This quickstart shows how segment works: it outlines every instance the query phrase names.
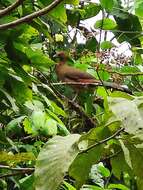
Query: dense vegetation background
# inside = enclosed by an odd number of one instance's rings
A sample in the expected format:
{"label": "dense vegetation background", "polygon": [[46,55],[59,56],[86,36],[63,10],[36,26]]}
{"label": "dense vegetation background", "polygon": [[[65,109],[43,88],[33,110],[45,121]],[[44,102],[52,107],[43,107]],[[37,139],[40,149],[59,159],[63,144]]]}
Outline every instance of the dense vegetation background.
{"label": "dense vegetation background", "polygon": [[[143,4],[142,0],[129,1],[111,0],[100,0],[98,4],[89,0],[84,1],[74,0],[1,0],[0,3],[0,189],[5,190],[54,190],[58,189],[65,190],[106,190],[110,189],[131,190],[143,190],[143,76],[142,55],[143,51],[142,47]],[[70,58],[69,64],[84,71],[87,71],[100,81],[100,85],[94,85],[94,90],[88,89],[79,94],[75,101],[71,101],[75,96],[75,92],[70,86],[64,83],[60,84],[55,73],[55,66],[56,62],[53,58],[54,53],[63,50]],[[132,55],[129,58],[126,53],[119,54],[115,43],[115,39],[119,44],[127,42]],[[101,15],[100,20],[95,19],[94,27],[90,28],[82,24],[84,20],[97,16]],[[84,39],[84,43],[78,43],[79,37]],[[103,81],[111,82],[109,86],[104,85]],[[112,33],[112,39],[108,40]]]}

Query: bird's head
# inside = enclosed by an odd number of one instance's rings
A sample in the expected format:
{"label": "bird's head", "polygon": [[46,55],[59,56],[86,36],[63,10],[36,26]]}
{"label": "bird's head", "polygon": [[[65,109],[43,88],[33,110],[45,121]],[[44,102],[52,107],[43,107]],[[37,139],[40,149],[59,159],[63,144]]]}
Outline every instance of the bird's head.
{"label": "bird's head", "polygon": [[68,57],[65,52],[61,51],[62,52],[58,52],[53,56],[56,61],[56,62],[60,63],[63,62],[61,63],[66,63],[68,59]]}

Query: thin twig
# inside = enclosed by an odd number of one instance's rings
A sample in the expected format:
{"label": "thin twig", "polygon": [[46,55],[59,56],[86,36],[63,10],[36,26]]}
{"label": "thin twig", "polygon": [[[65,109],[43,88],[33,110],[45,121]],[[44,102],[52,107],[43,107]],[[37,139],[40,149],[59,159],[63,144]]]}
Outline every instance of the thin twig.
{"label": "thin twig", "polygon": [[0,169],[5,169],[15,171],[23,171],[27,172],[28,171],[32,171],[30,172],[34,171],[34,168],[13,168],[9,166],[4,165],[0,165]]}
{"label": "thin twig", "polygon": [[107,29],[103,29],[99,28],[101,29],[95,28],[97,29],[92,31],[101,30],[105,31],[109,32],[107,31],[112,32],[125,33],[136,34],[140,34],[141,35],[142,34],[143,36],[143,32],[141,31],[129,31],[125,30],[127,31],[121,30],[113,30],[115,29],[111,30]]}
{"label": "thin twig", "polygon": [[4,174],[5,175],[0,175],[0,178],[2,178],[14,176],[19,175],[32,173],[34,171],[19,171],[21,172],[16,172]]}
{"label": "thin twig", "polygon": [[23,17],[15,21],[12,21],[12,22],[0,25],[0,30],[3,30],[15,27],[23,23],[32,21],[33,19],[48,13],[59,4],[64,0],[56,0],[51,3],[51,4],[44,8],[29,15]]}
{"label": "thin twig", "polygon": [[0,10],[0,18],[6,15],[7,15],[16,8],[24,2],[26,0],[18,0],[12,4],[4,9],[2,10]]}
{"label": "thin twig", "polygon": [[113,73],[114,75],[114,73],[119,75],[122,76],[142,76],[143,74],[143,72],[127,73],[121,73],[117,71],[113,71],[106,69],[101,69],[99,70],[110,72],[108,73]]}
{"label": "thin twig", "polygon": [[98,142],[90,146],[85,150],[82,151],[78,154],[86,153],[93,148],[99,145],[103,144],[112,139],[121,133],[124,129],[125,128],[120,128],[119,130],[114,133],[114,134],[109,137]]}
{"label": "thin twig", "polygon": [[123,151],[121,150],[120,150],[116,152],[115,153],[108,156],[104,158],[100,159],[100,162],[103,162],[107,160],[115,157],[120,153]]}

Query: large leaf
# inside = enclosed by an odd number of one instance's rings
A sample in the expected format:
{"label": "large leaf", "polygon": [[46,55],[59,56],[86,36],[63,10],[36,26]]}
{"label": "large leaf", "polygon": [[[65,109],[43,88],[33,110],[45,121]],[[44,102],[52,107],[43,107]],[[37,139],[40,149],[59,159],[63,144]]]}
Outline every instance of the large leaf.
{"label": "large leaf", "polygon": [[35,167],[36,186],[36,190],[56,190],[57,188],[63,180],[64,175],[65,175],[69,168],[69,167],[77,155],[79,151],[77,146],[76,144],[80,137],[81,136],[77,134],[73,134],[65,137],[56,136],[45,144],[40,153],[37,159],[36,168]]}
{"label": "large leaf", "polygon": [[56,135],[57,133],[57,122],[52,118],[45,112],[40,110],[34,110],[32,114],[30,119],[26,118],[25,119],[23,123],[25,131],[29,134],[37,135],[40,134],[52,136],[52,135]]}
{"label": "large leaf", "polygon": [[[143,169],[143,163],[142,165],[143,156],[143,148],[140,148],[136,145],[132,144],[134,143],[126,142],[126,144],[125,144],[127,149],[129,150],[130,154],[130,156],[132,164],[133,169],[133,173],[141,179],[142,179],[143,182],[143,171],[142,173]],[[141,146],[143,147],[143,145],[139,145]]]}
{"label": "large leaf", "polygon": [[124,156],[123,152],[120,153],[115,156],[116,157],[111,158],[112,171],[115,176],[119,179],[120,179],[122,173],[124,172],[129,173],[130,177],[131,176],[133,175],[131,169],[126,162]]}
{"label": "large leaf", "polygon": [[27,56],[30,60],[32,65],[36,67],[37,68],[39,68],[43,70],[47,71],[50,66],[54,64],[54,62],[40,50],[28,48],[26,50],[26,54]]}
{"label": "large leaf", "polygon": [[[62,1],[64,2],[60,1],[62,2],[60,3],[53,9],[49,12],[48,16],[52,17],[52,18],[60,21],[64,23],[66,23],[67,19],[66,10],[64,6],[65,3],[78,4],[78,1],[77,0],[73,1],[75,0],[67,0],[66,2]],[[48,1],[42,0],[40,0],[44,6],[46,6],[52,3],[54,1],[50,0]]]}
{"label": "large leaf", "polygon": [[100,160],[101,154],[103,150],[103,146],[101,145],[98,146],[92,149],[87,152],[79,154],[72,164],[70,168],[69,174],[76,180],[76,184],[77,188],[79,188],[85,183],[89,176],[90,171],[93,164],[95,164]]}
{"label": "large leaf", "polygon": [[[141,46],[140,37],[139,39],[142,29],[142,27],[138,17],[137,16],[126,12],[126,13],[121,10],[121,13],[124,14],[125,14],[125,18],[122,18],[122,15],[121,17],[117,15],[117,11],[115,11],[115,15],[114,17],[116,21],[118,30],[121,31],[122,31],[122,35],[121,36],[121,32],[115,32],[116,37],[118,37],[118,40],[120,43],[126,41],[130,43],[130,44],[134,46],[139,47]],[[128,30],[129,32],[128,34],[127,32]],[[125,31],[126,31],[125,34],[124,31]],[[115,10],[117,10],[116,8]]]}
{"label": "large leaf", "polygon": [[118,98],[108,97],[108,99],[109,109],[114,113],[118,120],[120,120],[122,122],[122,126],[125,127],[125,131],[131,134],[134,134],[138,132],[142,129],[143,129],[143,114],[142,116],[134,100],[128,100],[124,98]]}

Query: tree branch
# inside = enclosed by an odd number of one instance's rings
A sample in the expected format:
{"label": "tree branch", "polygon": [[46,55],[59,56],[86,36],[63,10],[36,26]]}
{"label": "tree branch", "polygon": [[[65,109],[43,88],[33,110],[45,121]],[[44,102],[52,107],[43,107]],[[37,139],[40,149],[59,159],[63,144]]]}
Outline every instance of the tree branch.
{"label": "tree branch", "polygon": [[8,14],[13,10],[23,3],[23,1],[26,1],[24,0],[18,0],[6,8],[2,10],[0,10],[0,18]]}
{"label": "tree branch", "polygon": [[19,175],[28,173],[32,173],[32,171],[19,171],[21,172],[16,172],[4,174],[5,175],[0,175],[0,178],[9,177]]}
{"label": "tree branch", "polygon": [[93,144],[87,148],[87,149],[80,152],[79,154],[86,153],[93,148],[106,142],[112,139],[116,136],[120,134],[120,131],[121,133],[124,129],[125,128],[120,128],[119,130],[114,133],[114,134],[109,137],[98,142],[94,144]]}
{"label": "tree branch", "polygon": [[112,74],[114,74],[114,73],[119,75],[122,76],[143,76],[143,72],[127,73],[121,73],[118,71],[113,71],[106,69],[100,69],[100,71],[106,71]]}
{"label": "tree branch", "polygon": [[[67,102],[68,102],[68,103],[71,107],[72,109],[76,111],[79,115],[83,117],[88,124],[88,132],[89,130],[89,129],[94,128],[96,127],[97,123],[94,122],[93,119],[88,116],[85,112],[82,107],[75,102],[74,102],[62,94],[58,93],[60,92],[58,91],[54,88],[54,92],[55,91],[57,96],[63,100]],[[53,87],[52,85],[54,84],[52,82],[51,87]]]}
{"label": "tree branch", "polygon": [[29,15],[23,17],[15,21],[12,21],[12,22],[0,25],[0,30],[3,30],[15,27],[23,23],[32,21],[33,19],[43,15],[49,12],[64,0],[56,0],[51,3],[51,4],[44,8]]}
{"label": "tree branch", "polygon": [[33,172],[35,169],[33,168],[12,168],[8,166],[2,165],[0,165],[0,169],[5,169],[13,171],[17,171],[15,172],[9,173],[1,175],[0,174],[0,178],[9,177],[19,175],[28,173],[28,174]]}
{"label": "tree branch", "polygon": [[5,169],[15,171],[27,171],[25,172],[30,171],[34,171],[34,168],[13,168],[9,166],[4,165],[0,165],[0,169]]}
{"label": "tree branch", "polygon": [[[57,99],[58,99],[60,103],[63,103],[59,100],[61,99],[67,102],[68,102],[68,103],[71,107],[74,110],[81,116],[83,116],[86,121],[87,122],[89,127],[88,130],[91,128],[92,128],[96,127],[96,123],[86,114],[82,107],[68,98],[55,89],[54,85],[52,84],[58,84],[56,83],[49,83],[49,82],[46,77],[43,73],[39,72],[43,77],[45,81],[45,83],[47,83],[51,88],[54,91],[52,92],[51,92],[56,98]],[[47,88],[47,85],[43,84],[41,85],[46,88]],[[55,92],[56,93],[52,93],[54,92]],[[60,82],[59,84],[61,84]]]}
{"label": "tree branch", "polygon": [[84,87],[89,86],[96,86],[94,87],[99,86],[103,86],[103,84],[108,88],[110,88],[121,91],[131,94],[133,93],[127,88],[115,83],[110,82],[102,81],[103,83],[102,85],[101,81],[97,81],[97,82],[92,83],[88,82],[90,83],[75,82],[63,82],[55,83],[51,84],[54,86],[59,85],[75,85],[75,86],[77,85],[86,86]]}

